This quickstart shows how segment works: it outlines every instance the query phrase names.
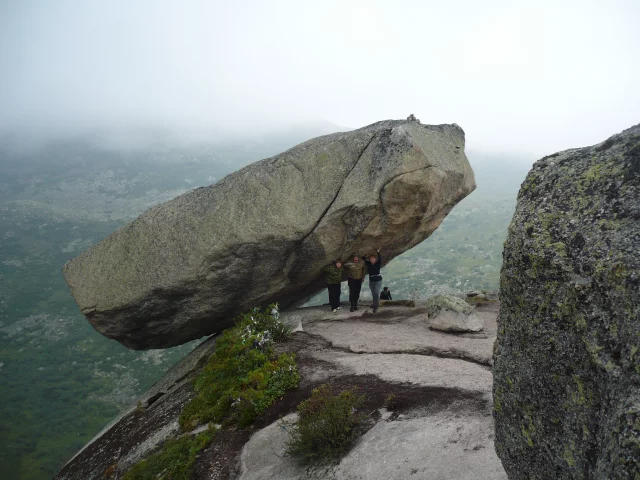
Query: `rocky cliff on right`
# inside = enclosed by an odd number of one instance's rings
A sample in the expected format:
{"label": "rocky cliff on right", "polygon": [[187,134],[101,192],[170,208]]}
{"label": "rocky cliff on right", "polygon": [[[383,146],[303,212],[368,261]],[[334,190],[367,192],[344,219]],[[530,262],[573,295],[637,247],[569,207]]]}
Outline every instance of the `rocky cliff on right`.
{"label": "rocky cliff on right", "polygon": [[521,187],[516,209],[504,247],[497,340],[494,349],[494,414],[496,422],[496,449],[510,479],[640,479],[640,124],[595,146],[556,153],[537,161]]}

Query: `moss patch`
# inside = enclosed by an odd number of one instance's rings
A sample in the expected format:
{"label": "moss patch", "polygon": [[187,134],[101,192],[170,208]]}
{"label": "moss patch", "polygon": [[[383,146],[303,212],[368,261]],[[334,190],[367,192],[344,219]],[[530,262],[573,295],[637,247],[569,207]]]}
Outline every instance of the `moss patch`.
{"label": "moss patch", "polygon": [[186,435],[177,439],[170,439],[165,442],[161,451],[139,462],[124,475],[123,480],[190,480],[193,466],[199,452],[209,444],[216,433],[212,428],[196,436]]}

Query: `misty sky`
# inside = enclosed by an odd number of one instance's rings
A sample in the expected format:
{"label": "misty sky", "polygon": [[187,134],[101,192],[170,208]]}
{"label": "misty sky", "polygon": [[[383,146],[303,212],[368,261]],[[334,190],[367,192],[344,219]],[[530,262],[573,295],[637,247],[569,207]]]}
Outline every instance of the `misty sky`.
{"label": "misty sky", "polygon": [[385,118],[403,118],[412,112],[425,123],[459,123],[466,131],[468,148],[539,156],[563,149],[596,143],[640,121],[640,0],[460,1],[233,1],[0,0],[0,127],[65,133],[95,127],[159,126],[189,130],[224,129],[249,131],[274,128],[299,122],[327,121],[347,127],[359,127]]}

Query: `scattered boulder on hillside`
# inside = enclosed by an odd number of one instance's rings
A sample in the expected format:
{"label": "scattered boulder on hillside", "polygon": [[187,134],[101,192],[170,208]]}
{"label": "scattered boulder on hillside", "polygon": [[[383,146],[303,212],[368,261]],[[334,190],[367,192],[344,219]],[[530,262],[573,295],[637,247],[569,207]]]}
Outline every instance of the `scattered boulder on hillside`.
{"label": "scattered boulder on hillside", "polygon": [[437,330],[453,332],[478,332],[482,330],[484,326],[482,320],[476,315],[473,307],[460,298],[453,295],[437,295],[427,300],[426,306],[430,320],[430,328]]}
{"label": "scattered boulder on hillside", "polygon": [[250,165],[205,188],[198,188],[153,208],[65,265],[63,274],[82,312],[99,332],[134,349],[161,348],[175,345],[229,328],[235,315],[252,307],[278,301],[283,309],[303,302],[323,287],[322,268],[334,258],[345,258],[353,252],[372,252],[381,247],[385,262],[420,243],[434,231],[455,204],[475,189],[474,175],[464,153],[464,132],[456,125],[429,126],[410,121],[385,121],[351,132],[328,135],[305,142],[281,154]]}
{"label": "scattered boulder on hillside", "polygon": [[599,145],[557,153],[537,161],[522,185],[503,254],[504,261],[501,274],[501,302],[494,370],[494,413],[496,421],[496,449],[510,478],[599,479],[640,479],[640,129],[638,125],[610,138]]}

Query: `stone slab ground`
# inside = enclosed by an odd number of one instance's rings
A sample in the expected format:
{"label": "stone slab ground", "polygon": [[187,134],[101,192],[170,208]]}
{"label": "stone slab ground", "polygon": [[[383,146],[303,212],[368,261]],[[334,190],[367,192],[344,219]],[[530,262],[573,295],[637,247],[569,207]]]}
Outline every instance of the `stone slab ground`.
{"label": "stone slab ground", "polygon": [[[241,479],[358,479],[501,480],[507,478],[494,449],[491,387],[492,383],[491,356],[496,333],[497,301],[477,305],[477,313],[484,321],[484,331],[474,334],[455,334],[431,330],[424,306],[383,305],[375,315],[365,306],[356,312],[331,313],[327,307],[306,308],[283,313],[281,319],[297,328],[287,341],[276,345],[278,351],[295,352],[301,379],[299,388],[288,393],[269,409],[248,429],[224,428],[197,457],[193,478],[197,480]],[[55,478],[59,480],[102,479],[106,470],[113,466],[118,479],[136,461],[157,449],[176,428],[181,409],[192,396],[191,382],[215,347],[215,337],[206,341],[172,369],[148,392],[140,398],[140,403],[110,425],[67,464]],[[326,382],[336,391],[355,386],[366,398],[363,409],[373,425],[338,464],[312,469],[302,467],[283,454],[288,433],[282,422],[293,422],[297,405],[310,396],[313,389]],[[388,395],[395,395],[391,411],[386,409]]]}
{"label": "stone slab ground", "polygon": [[[286,456],[287,427],[295,422],[296,414],[291,414],[255,433],[243,448],[240,460],[240,478],[244,480],[317,478],[366,480],[415,479],[446,480],[507,479],[506,474],[495,452],[491,397],[492,375],[489,367],[496,328],[497,302],[478,307],[477,313],[485,322],[485,331],[480,334],[455,335],[431,330],[424,308],[387,307],[374,314],[365,309],[355,312],[332,314],[325,308],[303,309],[284,316],[286,320],[297,326],[299,314],[303,331],[295,334],[294,342],[307,343],[307,348],[297,348],[304,383],[334,382],[341,378],[350,378],[355,386],[362,382],[356,379],[367,379],[361,391],[367,395],[375,424],[337,465],[308,469]],[[380,398],[392,393],[397,397],[393,413],[384,407]]]}

